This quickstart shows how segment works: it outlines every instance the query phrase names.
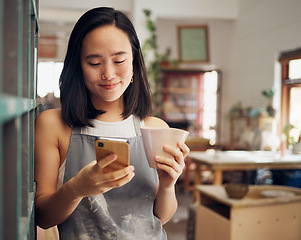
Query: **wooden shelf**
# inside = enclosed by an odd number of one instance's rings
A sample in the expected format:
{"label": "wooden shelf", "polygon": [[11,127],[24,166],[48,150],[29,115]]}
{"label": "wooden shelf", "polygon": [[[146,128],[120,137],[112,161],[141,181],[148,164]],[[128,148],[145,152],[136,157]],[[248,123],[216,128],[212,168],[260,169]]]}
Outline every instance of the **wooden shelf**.
{"label": "wooden shelf", "polygon": [[166,93],[181,94],[191,94],[198,93],[197,89],[193,88],[176,88],[170,87],[168,88],[163,88],[158,90],[161,92]]}
{"label": "wooden shelf", "polygon": [[167,121],[188,121],[192,122],[201,123],[202,113],[202,98],[203,76],[205,71],[201,70],[174,69],[164,69],[163,72],[164,75],[163,80],[162,87],[160,91],[163,95],[163,118]]}
{"label": "wooden shelf", "polygon": [[[216,138],[211,140],[217,141],[219,137],[220,125],[219,119],[220,113],[220,78],[220,70],[216,69],[212,66],[201,69],[162,69],[162,73],[163,73],[161,85],[158,91],[162,97],[163,104],[161,109],[163,119],[169,122],[185,123],[192,129],[199,129],[195,132],[198,136],[203,137],[203,134],[206,130],[208,134],[212,134],[211,130],[214,128]],[[217,88],[215,94],[216,99],[213,99],[216,103],[213,110],[215,113],[216,118],[215,122],[208,120],[210,113],[204,104],[207,104],[208,98],[212,93],[203,88],[207,86],[209,78],[204,78],[206,72],[210,72],[215,70],[217,73],[216,78],[212,79]],[[201,126],[207,126],[211,123],[210,127],[204,128]],[[204,122],[204,117],[206,117],[206,122]]]}

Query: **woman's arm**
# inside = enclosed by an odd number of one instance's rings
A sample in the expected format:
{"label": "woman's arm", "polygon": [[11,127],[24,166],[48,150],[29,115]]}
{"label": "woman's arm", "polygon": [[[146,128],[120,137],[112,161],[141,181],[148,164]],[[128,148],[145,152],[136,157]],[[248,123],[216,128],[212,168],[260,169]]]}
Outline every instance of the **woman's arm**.
{"label": "woman's arm", "polygon": [[189,152],[189,148],[183,143],[178,143],[179,149],[169,146],[168,145],[164,146],[164,150],[169,153],[173,156],[173,158],[169,158],[158,156],[156,156],[157,165],[158,169],[157,169],[159,177],[159,187],[156,199],[155,207],[154,211],[157,217],[161,220],[162,224],[164,224],[169,221],[172,216],[173,216],[177,209],[177,201],[175,191],[175,185],[179,177],[182,173],[185,166],[184,158],[186,157]]}
{"label": "woman's arm", "polygon": [[[163,147],[165,151],[171,154],[171,158],[169,158],[158,156],[156,157],[157,165],[157,170],[159,177],[159,184],[154,208],[154,212],[157,217],[161,220],[162,224],[164,224],[169,221],[176,211],[178,205],[175,192],[175,185],[177,180],[182,173],[185,166],[184,158],[186,157],[189,152],[189,148],[183,143],[178,143],[179,149],[167,145]],[[151,117],[145,120],[145,125],[149,127],[158,127],[167,128],[168,126],[163,120],[156,118]]]}
{"label": "woman's arm", "polygon": [[37,224],[43,228],[48,228],[63,222],[68,218],[78,205],[83,197],[96,195],[108,191],[113,188],[121,186],[130,181],[134,175],[134,170],[133,166],[129,166],[123,169],[109,173],[103,174],[101,169],[116,160],[117,156],[113,154],[97,162],[95,160],[80,170],[78,174],[67,182],[58,190],[56,188],[58,173],[60,165],[64,161],[68,151],[71,129],[65,126],[60,116],[60,112],[56,110],[51,110],[43,113],[36,119],[35,140],[35,179],[37,186],[35,200],[37,219]]}
{"label": "woman's arm", "polygon": [[175,192],[175,188],[173,187],[169,189],[163,189],[159,186],[155,202],[154,213],[160,220],[161,221],[163,225],[169,221],[175,213],[177,209],[178,205],[178,204]]}
{"label": "woman's arm", "polygon": [[61,156],[60,149],[63,153],[64,150],[61,144],[65,138],[70,138],[71,130],[62,124],[58,110],[50,110],[44,112],[36,119],[35,138],[35,179],[37,186],[35,199],[37,218],[37,224],[43,228],[47,228],[62,222],[71,214],[80,201],[82,199],[73,197],[69,182],[57,191],[56,188],[58,173],[61,161]]}

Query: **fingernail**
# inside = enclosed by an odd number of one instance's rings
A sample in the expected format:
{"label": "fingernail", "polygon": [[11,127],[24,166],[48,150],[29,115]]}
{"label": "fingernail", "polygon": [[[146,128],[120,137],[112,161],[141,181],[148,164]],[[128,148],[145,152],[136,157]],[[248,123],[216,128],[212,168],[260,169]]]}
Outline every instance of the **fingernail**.
{"label": "fingernail", "polygon": [[117,158],[117,155],[116,154],[112,154],[108,156],[109,158],[109,160],[113,160]]}

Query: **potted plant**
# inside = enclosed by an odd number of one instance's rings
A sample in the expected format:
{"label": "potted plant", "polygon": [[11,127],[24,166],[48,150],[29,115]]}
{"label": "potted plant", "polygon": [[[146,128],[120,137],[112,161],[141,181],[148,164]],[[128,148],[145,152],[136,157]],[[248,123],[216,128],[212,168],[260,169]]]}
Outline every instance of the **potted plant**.
{"label": "potted plant", "polygon": [[147,72],[152,88],[152,90],[156,90],[159,78],[160,78],[161,68],[167,68],[171,67],[174,68],[178,67],[179,61],[175,59],[170,59],[171,49],[167,48],[163,54],[159,54],[158,50],[157,39],[156,26],[155,22],[151,18],[152,13],[151,10],[145,9],[143,11],[146,18],[146,27],[150,34],[149,38],[145,40],[142,46],[142,52],[144,56],[146,64]]}
{"label": "potted plant", "polygon": [[269,116],[271,117],[275,117],[276,113],[276,111],[273,106],[273,98],[276,91],[274,87],[262,91],[262,95],[267,98],[268,98],[268,107],[267,105],[266,110]]}
{"label": "potted plant", "polygon": [[291,146],[292,153],[297,154],[301,153],[301,132],[299,128],[298,130],[298,127],[290,123],[287,123],[284,128],[284,132],[286,136],[288,144],[288,146]]}
{"label": "potted plant", "polygon": [[[147,73],[153,93],[155,93],[160,73],[160,59],[161,57],[158,52],[157,40],[156,27],[155,22],[151,19],[152,11],[147,9],[143,11],[146,18],[146,26],[150,34],[149,38],[145,40],[144,44],[142,46],[142,51],[145,59],[147,71]],[[169,54],[170,53],[166,53],[166,58],[168,57],[167,54]]]}
{"label": "potted plant", "polygon": [[157,39],[156,25],[152,18],[152,14],[151,10],[145,9],[143,11],[146,18],[146,27],[149,32],[149,38],[145,40],[142,46],[142,51],[145,61],[146,68],[148,77],[153,95],[154,111],[154,115],[161,116],[161,102],[159,94],[157,94],[160,87],[160,80],[162,71],[160,70],[163,68],[167,68],[172,67],[174,68],[178,66],[178,60],[170,60],[170,55],[171,51],[168,47],[163,54],[159,54],[158,50]]}

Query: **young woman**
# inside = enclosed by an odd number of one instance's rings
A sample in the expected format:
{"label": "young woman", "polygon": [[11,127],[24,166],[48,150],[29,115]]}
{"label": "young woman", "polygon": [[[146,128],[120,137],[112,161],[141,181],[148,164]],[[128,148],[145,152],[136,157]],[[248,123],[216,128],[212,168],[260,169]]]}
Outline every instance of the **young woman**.
{"label": "young woman", "polygon": [[[165,151],[170,153],[171,158],[156,157],[158,170],[149,168],[145,155],[140,132],[140,126],[168,128],[167,124],[162,120],[151,116],[151,96],[139,42],[133,26],[125,14],[110,8],[95,8],[85,13],[77,22],[71,34],[62,73],[60,78],[61,102],[62,108],[58,110],[47,110],[36,119],[35,152],[36,208],[37,224],[44,229],[58,224],[60,239],[166,239],[166,234],[162,226],[172,217],[178,207],[175,192],[175,184],[184,167],[184,159],[190,149],[183,143],[178,143],[178,148],[164,146]],[[115,153],[99,161],[95,161],[94,142],[97,136],[127,138],[130,143],[130,166],[108,173],[103,173],[102,169],[117,159]]]}

